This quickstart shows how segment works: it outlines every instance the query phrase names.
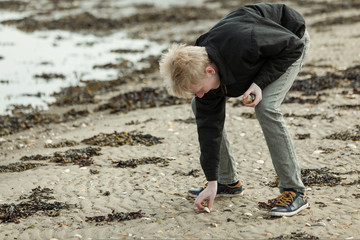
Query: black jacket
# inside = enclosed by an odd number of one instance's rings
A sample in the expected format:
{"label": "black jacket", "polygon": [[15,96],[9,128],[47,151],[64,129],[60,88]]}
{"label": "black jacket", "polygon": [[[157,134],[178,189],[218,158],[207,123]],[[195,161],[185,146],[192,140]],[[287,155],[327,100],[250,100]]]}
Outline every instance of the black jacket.
{"label": "black jacket", "polygon": [[239,8],[229,14],[206,33],[198,38],[195,45],[205,47],[209,57],[218,67],[221,83],[220,87],[205,94],[203,98],[196,97],[196,118],[201,152],[200,161],[206,177],[208,181],[217,180],[221,137],[225,119],[225,107],[226,97],[237,97],[243,94],[253,82],[263,89],[277,79],[301,56],[303,49],[302,37],[305,31],[305,22],[302,16],[295,10],[283,4],[274,4],[262,3],[260,4],[250,5]]}

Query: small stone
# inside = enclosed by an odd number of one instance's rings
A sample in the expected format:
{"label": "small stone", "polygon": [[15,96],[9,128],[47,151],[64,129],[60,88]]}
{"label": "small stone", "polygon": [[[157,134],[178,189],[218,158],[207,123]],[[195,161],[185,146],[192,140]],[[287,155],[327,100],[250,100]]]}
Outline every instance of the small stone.
{"label": "small stone", "polygon": [[311,227],[311,224],[309,223],[305,223],[305,226],[310,227]]}
{"label": "small stone", "polygon": [[311,226],[326,226],[326,224],[322,222],[318,222],[311,224]]}
{"label": "small stone", "polygon": [[215,223],[211,223],[210,226],[214,228],[216,228],[218,225]]}
{"label": "small stone", "polygon": [[250,217],[254,214],[248,212],[244,214],[245,216]]}
{"label": "small stone", "polygon": [[256,162],[260,164],[264,164],[264,161],[262,160],[257,160]]}
{"label": "small stone", "polygon": [[70,169],[65,169],[64,171],[65,173],[69,173],[70,171]]}

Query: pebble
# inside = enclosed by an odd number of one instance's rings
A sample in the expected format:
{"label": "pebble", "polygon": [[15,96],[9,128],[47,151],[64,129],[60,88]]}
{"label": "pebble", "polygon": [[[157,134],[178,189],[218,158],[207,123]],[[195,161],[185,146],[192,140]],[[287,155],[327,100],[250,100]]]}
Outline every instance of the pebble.
{"label": "pebble", "polygon": [[326,226],[326,224],[322,222],[318,222],[311,224],[311,226]]}
{"label": "pebble", "polygon": [[65,173],[69,173],[70,171],[70,169],[65,169],[64,171]]}
{"label": "pebble", "polygon": [[256,162],[260,164],[264,164],[264,160],[257,160]]}
{"label": "pebble", "polygon": [[216,228],[218,225],[215,223],[211,223],[211,225],[210,226],[214,228]]}
{"label": "pebble", "polygon": [[243,137],[247,134],[244,133],[240,133],[240,136]]}
{"label": "pebble", "polygon": [[250,217],[254,214],[248,212],[244,214],[245,216]]}

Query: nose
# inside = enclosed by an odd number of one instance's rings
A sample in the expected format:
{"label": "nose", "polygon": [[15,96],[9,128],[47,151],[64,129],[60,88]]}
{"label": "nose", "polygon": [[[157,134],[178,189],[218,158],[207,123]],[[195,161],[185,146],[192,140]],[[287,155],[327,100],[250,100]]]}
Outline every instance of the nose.
{"label": "nose", "polygon": [[205,93],[203,92],[195,94],[200,98],[202,98],[203,97]]}

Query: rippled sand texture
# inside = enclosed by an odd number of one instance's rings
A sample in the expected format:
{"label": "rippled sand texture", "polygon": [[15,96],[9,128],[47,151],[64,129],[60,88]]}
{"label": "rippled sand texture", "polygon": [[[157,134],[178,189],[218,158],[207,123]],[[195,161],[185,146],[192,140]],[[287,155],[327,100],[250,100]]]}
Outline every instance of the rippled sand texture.
{"label": "rippled sand texture", "polygon": [[[115,1],[48,1],[42,4],[0,1],[0,10],[7,14],[0,27],[47,37],[55,35],[53,31],[62,30],[71,38],[72,34],[91,35],[91,41],[86,44],[87,51],[98,51],[97,42],[123,32],[128,38],[151,42],[150,46],[112,43],[110,48],[103,44],[104,51],[113,51],[114,57],[102,60],[96,56],[88,60],[94,65],[86,70],[93,78],[84,83],[79,81],[62,89],[57,88],[47,111],[36,110],[36,100],[29,106],[15,106],[13,115],[3,114],[0,118],[0,239],[163,239],[168,238],[237,239],[356,239],[360,237],[359,180],[359,130],[360,50],[358,46],[360,37],[359,1],[285,1],[305,16],[311,38],[311,48],[305,65],[297,81],[282,105],[284,116],[294,140],[311,206],[296,216],[279,218],[271,217],[257,204],[274,198],[278,195],[275,174],[260,127],[255,118],[253,109],[241,106],[235,98],[228,101],[226,126],[245,191],[242,197],[216,199],[212,213],[200,212],[193,205],[194,199],[187,196],[187,189],[203,185],[204,177],[200,166],[196,128],[188,101],[172,98],[163,91],[157,63],[162,51],[173,42],[193,43],[197,36],[208,29],[230,10],[249,1],[193,1],[171,7],[168,2],[156,5],[145,1],[136,5],[131,1],[119,3]],[[9,209],[11,203],[19,209],[21,203],[50,204],[56,201],[70,206],[65,209],[33,211],[32,215],[11,215],[17,208]],[[62,74],[70,81],[67,70],[60,66],[55,70],[39,68],[38,76],[52,78],[55,73]],[[0,87],[15,81],[22,82],[14,76],[1,80]],[[111,76],[105,79],[94,74],[100,68]],[[0,52],[0,63],[10,59]],[[34,168],[24,170],[30,163],[38,163]],[[89,148],[85,152],[68,151]],[[87,42],[82,38],[79,44],[83,45]],[[6,44],[0,40],[0,48]],[[38,193],[41,188],[45,193]]]}

